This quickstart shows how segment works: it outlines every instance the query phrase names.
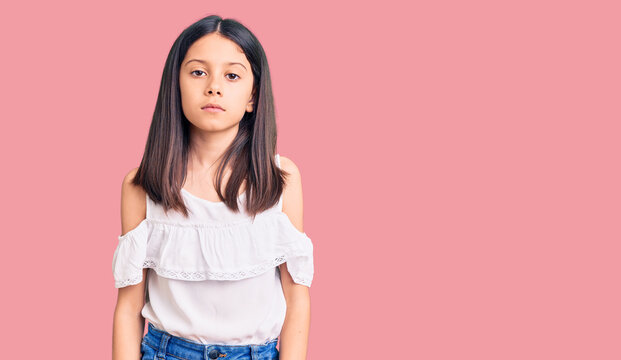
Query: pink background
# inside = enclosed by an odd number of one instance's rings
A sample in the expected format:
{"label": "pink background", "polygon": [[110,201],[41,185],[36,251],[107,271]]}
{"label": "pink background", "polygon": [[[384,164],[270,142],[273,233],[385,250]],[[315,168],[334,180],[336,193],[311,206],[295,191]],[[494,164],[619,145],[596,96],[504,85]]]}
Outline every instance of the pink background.
{"label": "pink background", "polygon": [[32,2],[2,6],[2,87],[3,221],[4,225],[2,333],[4,358],[111,358],[112,318],[116,297],[110,265],[120,229],[120,194],[122,177],[140,162],[166,56],[178,33],[198,19],[211,14],[235,18],[250,28],[262,42],[270,62],[279,128],[278,152],[294,160],[303,174],[306,231],[315,245],[315,276],[311,290],[312,316],[308,359],[621,359],[620,214],[621,31],[618,1],[431,1],[412,4],[395,0],[365,4],[361,2],[185,2]]}

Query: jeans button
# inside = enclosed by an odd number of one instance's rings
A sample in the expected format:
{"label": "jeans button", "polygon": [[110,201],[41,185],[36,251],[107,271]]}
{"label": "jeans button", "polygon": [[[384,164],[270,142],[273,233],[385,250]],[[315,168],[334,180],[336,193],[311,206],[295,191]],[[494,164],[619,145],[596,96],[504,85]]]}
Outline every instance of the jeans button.
{"label": "jeans button", "polygon": [[214,359],[218,358],[219,354],[218,350],[214,349],[209,352],[209,357],[210,359]]}

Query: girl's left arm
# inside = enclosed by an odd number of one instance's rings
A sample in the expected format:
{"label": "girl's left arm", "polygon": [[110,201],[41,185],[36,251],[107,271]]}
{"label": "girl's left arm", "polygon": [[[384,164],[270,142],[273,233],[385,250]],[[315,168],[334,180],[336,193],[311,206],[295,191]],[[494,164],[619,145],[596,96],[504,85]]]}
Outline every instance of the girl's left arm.
{"label": "girl's left arm", "polygon": [[282,330],[280,335],[279,356],[279,360],[306,360],[308,345],[308,341],[310,326],[310,300],[309,287],[300,284],[294,283],[290,275],[286,269],[286,262],[279,266],[281,270],[281,281],[283,285],[287,306],[286,314]]}
{"label": "girl's left arm", "polygon": [[[287,262],[279,265],[282,286],[287,306],[286,315],[280,336],[279,355],[280,360],[306,360],[310,327],[310,290],[307,286],[295,283],[287,269]],[[283,194],[283,212],[288,216],[290,221],[299,231],[303,233],[303,207],[302,184],[299,168],[289,159],[280,155],[281,168],[290,174],[287,178],[286,184]]]}

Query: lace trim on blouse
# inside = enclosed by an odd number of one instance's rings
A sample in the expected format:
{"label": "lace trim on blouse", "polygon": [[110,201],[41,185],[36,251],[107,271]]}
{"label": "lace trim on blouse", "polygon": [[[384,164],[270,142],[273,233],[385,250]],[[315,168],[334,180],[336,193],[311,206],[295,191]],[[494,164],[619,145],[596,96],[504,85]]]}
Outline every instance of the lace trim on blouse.
{"label": "lace trim on blouse", "polygon": [[118,237],[119,241],[113,257],[113,270],[116,288],[137,284],[142,281],[142,268],[153,268],[158,275],[168,278],[192,281],[208,280],[239,280],[258,275],[285,262],[294,282],[310,287],[314,271],[313,262],[313,244],[307,234],[296,229],[287,216],[281,210],[257,215],[254,221],[242,221],[214,226],[207,224],[176,224],[159,220],[145,219],[135,228],[124,235]]}

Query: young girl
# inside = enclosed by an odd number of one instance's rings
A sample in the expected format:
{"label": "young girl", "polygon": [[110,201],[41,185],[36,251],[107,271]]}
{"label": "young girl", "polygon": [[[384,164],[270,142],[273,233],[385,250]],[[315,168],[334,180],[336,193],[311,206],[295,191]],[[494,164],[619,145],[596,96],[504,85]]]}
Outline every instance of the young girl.
{"label": "young girl", "polygon": [[[251,32],[235,20],[209,15],[185,29],[174,43],[167,59],[143,158],[139,167],[129,172],[124,180],[121,197],[122,233],[113,257],[113,273],[118,294],[113,327],[113,359],[278,359],[306,359],[310,321],[310,303],[309,290],[313,276],[313,244],[302,228],[302,189],[299,171],[292,161],[276,154],[276,124],[268,63],[262,46]],[[145,319],[149,321],[147,334],[143,337]]]}

